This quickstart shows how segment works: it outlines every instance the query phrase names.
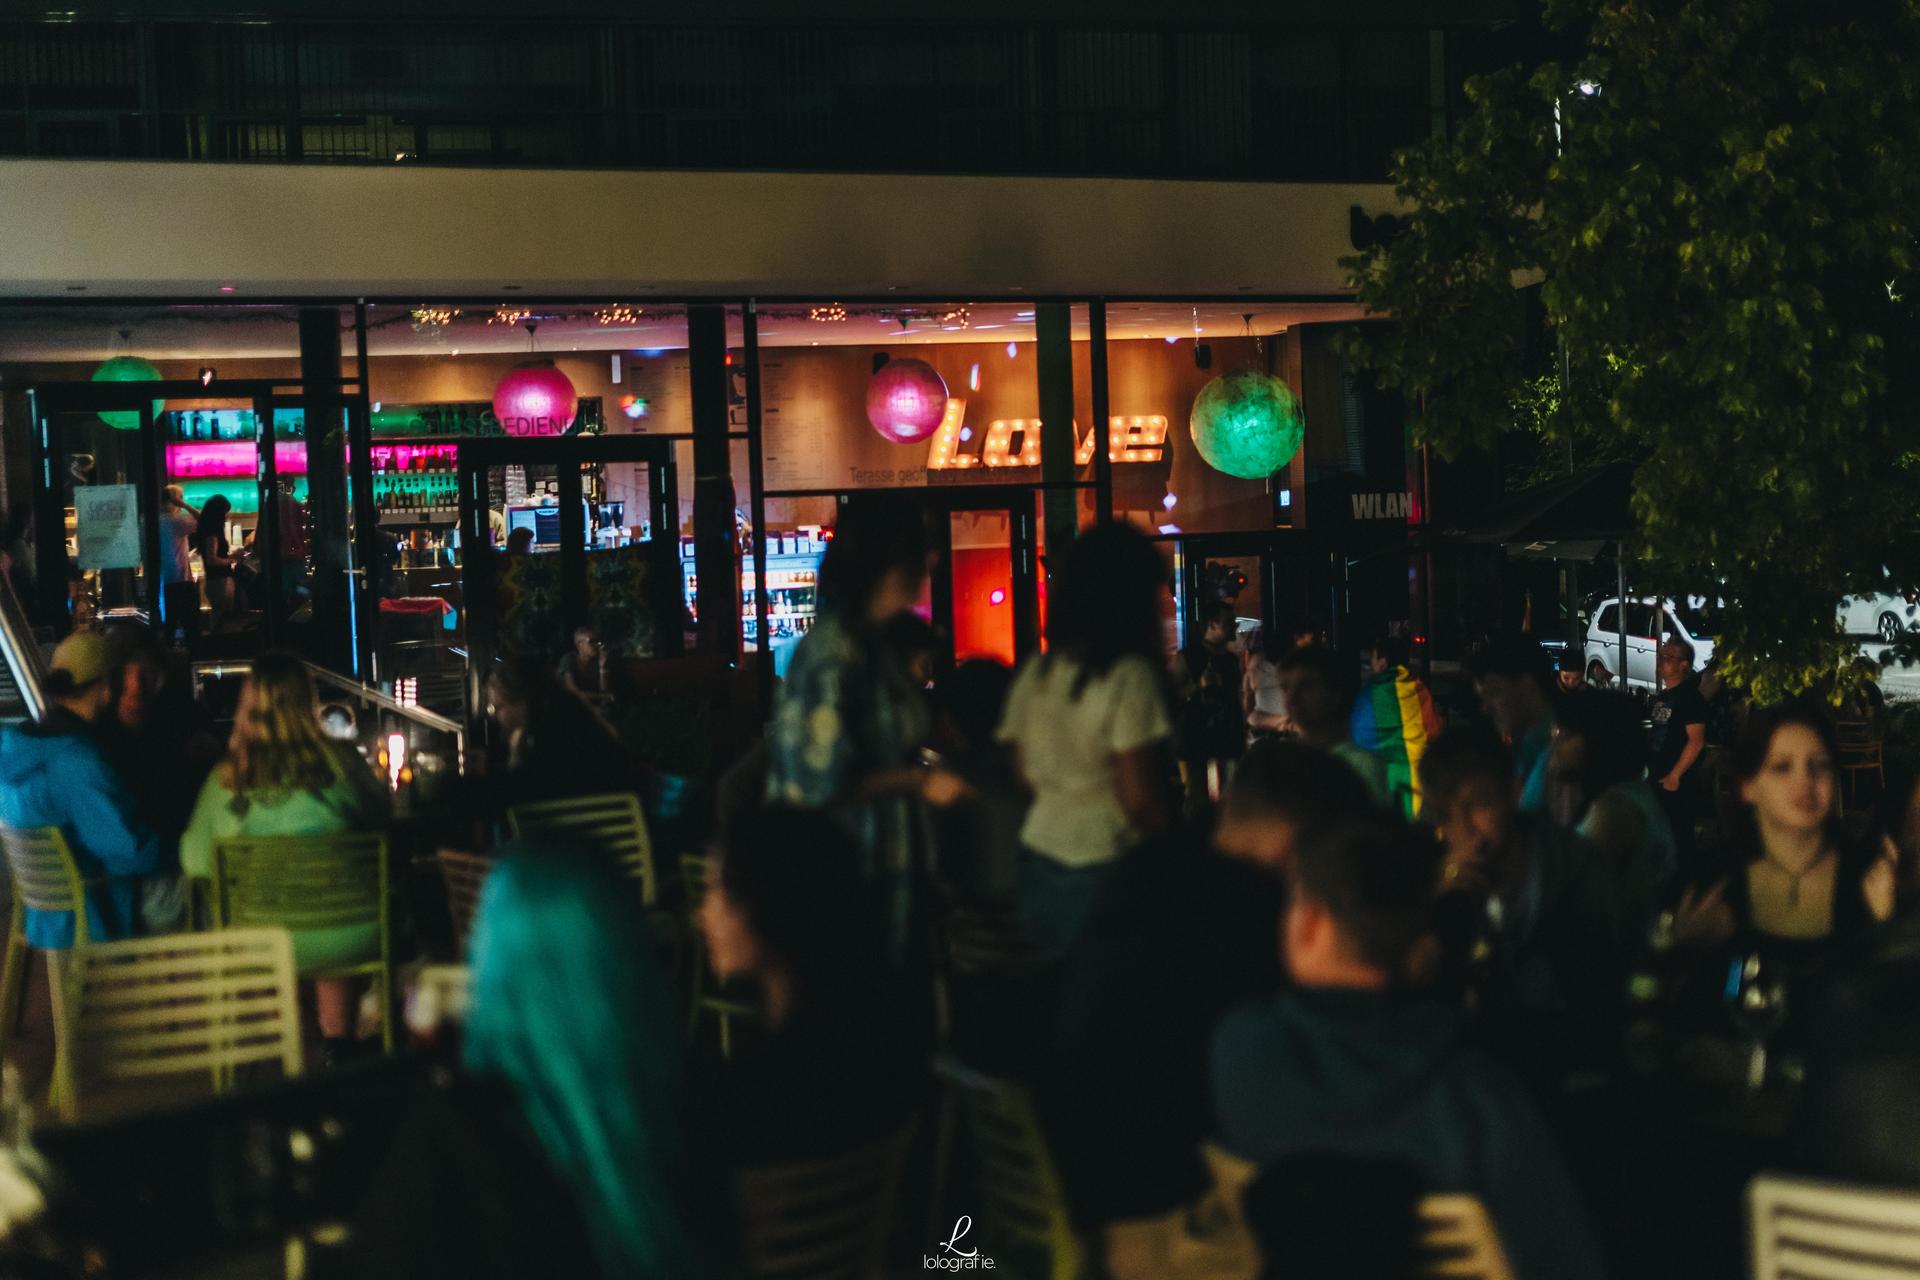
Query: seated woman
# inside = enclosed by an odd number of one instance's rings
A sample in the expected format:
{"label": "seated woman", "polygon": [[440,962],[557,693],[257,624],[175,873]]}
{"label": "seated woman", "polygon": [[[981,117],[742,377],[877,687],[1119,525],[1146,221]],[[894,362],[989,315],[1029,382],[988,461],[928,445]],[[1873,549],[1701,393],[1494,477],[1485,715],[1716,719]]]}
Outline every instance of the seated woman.
{"label": "seated woman", "polygon": [[340,1276],[480,1280],[551,1276],[662,1280],[731,1274],[722,1262],[726,1198],[706,1177],[691,1125],[687,1080],[674,1004],[632,897],[597,858],[533,851],[503,860],[487,879],[473,934],[471,1006],[462,1044],[463,1072],[446,1074],[410,1111],[365,1199]]}
{"label": "seated woman", "polygon": [[700,920],[713,970],[721,979],[748,978],[761,992],[769,1033],[761,1044],[736,1052],[718,1081],[714,1133],[739,1168],[835,1155],[895,1132],[921,1100],[926,1082],[926,1038],[913,1011],[900,997],[886,958],[884,910],[840,826],[818,811],[768,809],[755,812],[732,829],[702,905]]}
{"label": "seated woman", "polygon": [[1920,1022],[1913,1017],[1913,993],[1920,982],[1920,784],[1890,790],[1883,805],[1881,848],[1894,867],[1895,915],[1858,964],[1848,966],[1820,991],[1811,1019],[1807,1077],[1788,1137],[1796,1162],[1819,1174],[1859,1181],[1883,1180],[1910,1185],[1920,1180]]}
{"label": "seated woman", "polygon": [[612,655],[593,626],[580,626],[573,634],[573,649],[561,658],[556,670],[556,676],[561,686],[592,706],[601,707],[612,702],[612,694],[610,666]]}
{"label": "seated woman", "polygon": [[[387,796],[363,761],[349,748],[327,737],[319,725],[314,685],[299,659],[270,652],[257,658],[239,697],[227,756],[208,776],[180,841],[181,866],[188,877],[212,876],[214,843],[223,838],[246,836],[315,836],[377,828],[387,817]],[[380,943],[376,924],[297,929],[293,935],[296,963],[301,972],[373,959]],[[353,1033],[353,980],[342,979],[315,982],[318,1021],[331,1053],[344,1050]]]}
{"label": "seated woman", "polygon": [[492,775],[487,781],[488,794],[495,807],[569,797],[638,791],[642,780],[607,722],[580,698],[568,692],[550,670],[537,663],[522,661],[502,664],[490,672],[485,685],[488,714],[501,729],[506,750],[504,779]]}
{"label": "seated woman", "polygon": [[[1877,845],[1848,839],[1838,813],[1833,729],[1823,710],[1806,706],[1786,705],[1754,710],[1730,760],[1739,802],[1723,821],[1722,875],[1683,891],[1675,916],[1675,948],[1714,959],[1707,976],[1712,980],[1722,961],[1749,955],[1778,970],[1791,987],[1800,987],[1835,957],[1863,949],[1876,923],[1893,915],[1895,875],[1892,863]],[[1789,998],[1789,1011],[1802,1002]]]}

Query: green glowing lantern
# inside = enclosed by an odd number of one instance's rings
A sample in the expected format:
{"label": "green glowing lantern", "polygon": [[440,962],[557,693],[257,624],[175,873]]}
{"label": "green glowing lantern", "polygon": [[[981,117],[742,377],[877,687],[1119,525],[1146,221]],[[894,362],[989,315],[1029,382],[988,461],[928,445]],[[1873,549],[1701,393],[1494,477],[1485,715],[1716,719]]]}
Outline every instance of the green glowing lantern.
{"label": "green glowing lantern", "polygon": [[[162,380],[161,371],[149,361],[136,356],[123,355],[110,358],[97,369],[91,380],[96,383],[116,383],[157,382]],[[111,428],[126,431],[139,429],[140,421],[137,411],[116,411],[102,411],[99,416]],[[157,418],[164,409],[164,400],[154,400],[152,406],[153,415]]]}
{"label": "green glowing lantern", "polygon": [[1250,370],[1221,375],[1204,386],[1195,398],[1190,419],[1190,434],[1202,458],[1211,466],[1228,475],[1248,479],[1265,479],[1287,464],[1299,450],[1304,436],[1304,420],[1298,399],[1282,379]]}

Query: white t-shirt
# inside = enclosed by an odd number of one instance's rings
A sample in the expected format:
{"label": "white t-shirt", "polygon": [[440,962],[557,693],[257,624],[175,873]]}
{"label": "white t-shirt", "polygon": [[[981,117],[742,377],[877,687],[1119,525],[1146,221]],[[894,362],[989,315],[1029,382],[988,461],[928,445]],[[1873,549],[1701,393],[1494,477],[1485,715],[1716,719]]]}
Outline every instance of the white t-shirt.
{"label": "white t-shirt", "polygon": [[1248,663],[1247,682],[1253,694],[1253,713],[1272,718],[1285,718],[1287,710],[1276,664],[1262,656],[1255,656]]}
{"label": "white t-shirt", "polygon": [[997,738],[1019,746],[1023,769],[1036,794],[1020,834],[1024,845],[1069,867],[1093,866],[1117,858],[1135,839],[1115,792],[1114,760],[1119,754],[1172,737],[1161,672],[1137,654],[1120,659],[1106,674],[1088,679],[1077,698],[1072,695],[1082,667],[1073,659],[1058,655],[1036,655],[1026,661],[1012,685]]}
{"label": "white t-shirt", "polygon": [[193,581],[190,563],[190,541],[197,529],[197,522],[183,511],[175,510],[164,515],[161,520],[162,564],[162,584],[188,583]]}

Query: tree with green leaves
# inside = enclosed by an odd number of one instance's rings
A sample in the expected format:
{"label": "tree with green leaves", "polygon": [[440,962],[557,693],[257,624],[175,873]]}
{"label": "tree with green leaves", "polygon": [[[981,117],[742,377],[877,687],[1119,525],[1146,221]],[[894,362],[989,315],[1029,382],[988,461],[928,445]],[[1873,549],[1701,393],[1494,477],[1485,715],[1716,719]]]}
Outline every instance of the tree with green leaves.
{"label": "tree with green leaves", "polygon": [[1577,51],[1567,59],[1482,77],[1468,84],[1469,111],[1455,130],[1396,157],[1396,189],[1410,210],[1397,236],[1346,261],[1363,302],[1396,323],[1360,327],[1354,353],[1419,407],[1417,431],[1445,456],[1487,445],[1516,422],[1515,405],[1540,403],[1540,369],[1527,367],[1524,290],[1538,283],[1541,308],[1580,395],[1553,395],[1553,406],[1591,405],[1593,420],[1555,408],[1550,433],[1596,433],[1621,455],[1638,457],[1631,553],[1636,588],[1723,597],[1731,606],[1717,652],[1728,675],[1767,699],[1857,674],[1835,616],[1844,595],[1920,586],[1920,277],[1920,4],[1912,0],[1547,0],[1546,23]]}

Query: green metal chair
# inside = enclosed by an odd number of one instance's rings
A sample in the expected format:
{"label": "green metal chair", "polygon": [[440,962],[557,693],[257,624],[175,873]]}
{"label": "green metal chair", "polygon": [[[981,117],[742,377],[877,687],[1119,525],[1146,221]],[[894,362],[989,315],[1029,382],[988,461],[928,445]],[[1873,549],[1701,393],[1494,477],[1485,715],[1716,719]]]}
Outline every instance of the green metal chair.
{"label": "green metal chair", "polygon": [[733,1020],[737,1018],[750,1020],[759,1016],[756,1005],[718,994],[718,981],[711,972],[699,919],[700,912],[709,884],[711,865],[707,856],[698,854],[683,854],[680,860],[681,882],[685,897],[683,922],[686,933],[686,954],[690,977],[688,1034],[690,1039],[697,1036],[702,1014],[712,1014],[716,1019],[722,1058],[731,1058]]}
{"label": "green metal chair", "polygon": [[388,843],[384,834],[345,833],[313,836],[240,837],[215,840],[211,897],[216,928],[284,927],[296,934],[303,930],[362,925],[377,927],[378,956],[363,962],[301,971],[300,978],[308,981],[374,976],[378,982],[384,1049],[390,1053],[395,1044],[396,1018],[392,971]]}
{"label": "green metal chair", "polygon": [[651,908],[658,902],[659,886],[650,832],[639,799],[631,793],[613,793],[517,805],[507,812],[510,831],[517,838],[562,842],[606,850],[625,874],[640,883],[643,906]]}

